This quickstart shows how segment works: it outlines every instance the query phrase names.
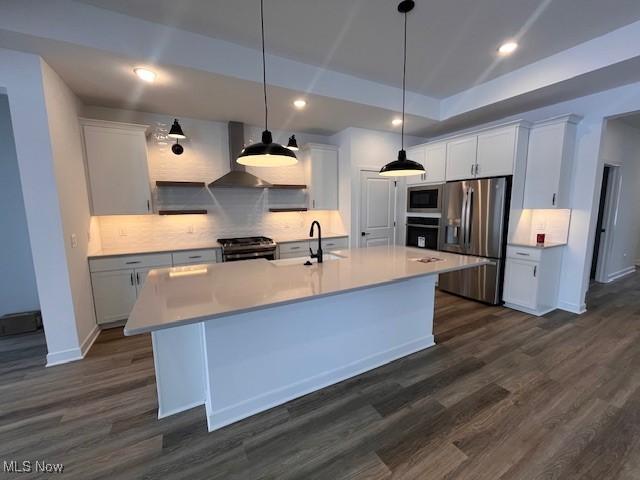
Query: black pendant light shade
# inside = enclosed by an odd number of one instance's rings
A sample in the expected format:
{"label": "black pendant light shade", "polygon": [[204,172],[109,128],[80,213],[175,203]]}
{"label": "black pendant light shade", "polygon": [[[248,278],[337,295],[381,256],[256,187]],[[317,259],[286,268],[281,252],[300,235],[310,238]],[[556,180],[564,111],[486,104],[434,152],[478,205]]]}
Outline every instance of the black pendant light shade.
{"label": "black pendant light shade", "polygon": [[421,174],[425,172],[424,168],[420,163],[407,159],[406,151],[401,149],[398,153],[398,159],[387,164],[380,170],[379,175],[384,176],[391,176],[395,177],[400,176],[409,176]]}
{"label": "black pendant light shade", "polygon": [[248,146],[244,148],[237,159],[237,163],[248,166],[266,166],[271,167],[292,165],[297,163],[297,159],[295,153],[288,148],[273,142],[271,131],[266,130],[262,132],[262,141]]}
{"label": "black pendant light shade", "polygon": [[401,142],[401,148],[398,153],[398,159],[383,166],[379,173],[382,176],[394,176],[392,177],[419,175],[425,173],[425,169],[420,163],[407,159],[406,151],[404,149],[404,127],[405,121],[406,73],[407,18],[407,13],[411,11],[415,6],[414,0],[403,0],[398,5],[398,11],[404,15],[404,52],[402,98],[402,119]]}
{"label": "black pendant light shade", "polygon": [[168,135],[168,137],[178,139],[185,139],[186,137],[177,119],[174,119],[173,125],[172,126]]}
{"label": "black pendant light shade", "polygon": [[295,135],[292,135],[289,139],[288,141],[287,148],[293,151],[298,151],[299,149]]}
{"label": "black pendant light shade", "polygon": [[262,47],[263,75],[263,88],[265,112],[265,129],[262,134],[262,141],[244,148],[237,159],[237,163],[248,166],[265,167],[277,167],[297,164],[297,158],[295,154],[292,150],[277,143],[273,142],[272,134],[268,129],[268,109],[267,98],[265,44],[264,35],[264,9],[263,0],[260,0],[260,8]]}

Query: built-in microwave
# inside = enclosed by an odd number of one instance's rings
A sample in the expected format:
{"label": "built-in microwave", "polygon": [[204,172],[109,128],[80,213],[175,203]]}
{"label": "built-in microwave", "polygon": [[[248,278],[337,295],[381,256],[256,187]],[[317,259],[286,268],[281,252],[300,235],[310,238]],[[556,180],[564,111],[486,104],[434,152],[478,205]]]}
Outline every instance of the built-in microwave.
{"label": "built-in microwave", "polygon": [[441,213],[441,204],[442,200],[443,184],[436,185],[428,185],[409,187],[407,191],[407,212],[414,213]]}

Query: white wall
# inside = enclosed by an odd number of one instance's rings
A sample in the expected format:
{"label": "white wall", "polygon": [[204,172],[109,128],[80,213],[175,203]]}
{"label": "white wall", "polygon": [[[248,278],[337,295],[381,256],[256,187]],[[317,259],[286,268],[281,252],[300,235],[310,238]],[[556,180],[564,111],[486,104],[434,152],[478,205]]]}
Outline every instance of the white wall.
{"label": "white wall", "polygon": [[608,248],[601,267],[604,280],[610,281],[635,270],[638,248],[640,248],[640,213],[638,208],[640,204],[640,131],[624,123],[620,120],[608,120],[603,140],[602,159],[606,164],[619,166],[619,176],[613,180],[619,183],[609,191],[611,202],[611,228],[608,228],[602,240]]}
{"label": "white wall", "polygon": [[[349,225],[352,247],[357,246],[360,229],[359,223],[360,185],[360,170],[378,170],[388,163],[397,159],[398,152],[401,147],[401,139],[399,134],[352,127],[332,136],[332,142],[340,147],[340,209],[345,225]],[[404,182],[398,182],[398,192],[396,208],[397,227],[396,234],[396,240],[401,243],[403,227],[402,223],[405,201]],[[405,136],[405,148],[414,145],[426,142],[425,138],[419,137]]]}
{"label": "white wall", "polygon": [[[76,316],[66,251],[60,198],[58,190],[56,164],[52,142],[43,82],[43,62],[38,56],[0,49],[0,85],[5,88],[8,97],[32,255],[48,351],[47,362],[53,364],[78,359],[82,355],[80,339],[76,325]],[[64,101],[53,97],[49,102]]]}
{"label": "white wall", "polygon": [[0,316],[10,313],[39,309],[39,302],[34,271],[19,173],[9,109],[8,99],[6,95],[0,95],[0,171],[0,233],[0,271],[5,272],[0,278]]}
{"label": "white wall", "polygon": [[[78,119],[82,106],[78,99],[57,74],[44,61],[42,67],[44,92],[50,132],[55,174],[58,190],[58,198],[61,216],[65,250],[68,268],[70,286],[73,300],[76,327],[81,344],[90,340],[97,330],[87,258],[89,248],[90,214],[81,130]],[[76,239],[77,246],[72,246],[72,236]]]}
{"label": "white wall", "polygon": [[[162,248],[169,246],[189,247],[210,244],[218,238],[252,235],[265,235],[278,240],[307,237],[311,222],[316,219],[321,222],[324,232],[344,233],[344,227],[337,211],[322,211],[271,213],[269,207],[306,205],[305,191],[222,189],[215,190],[172,188],[154,189],[154,208],[203,208],[208,210],[208,215],[164,216],[153,215],[96,217],[103,251],[129,249]],[[174,116],[91,106],[86,106],[83,112],[84,117],[149,125],[148,147],[151,184],[158,180],[199,181],[211,182],[230,171],[227,123],[182,117],[178,120],[188,138],[180,142],[186,148],[181,156],[174,155],[170,148],[174,140],[167,137]],[[299,162],[295,166],[278,168],[247,168],[248,171],[272,183],[305,184],[304,163]],[[274,131],[274,140],[286,143],[290,134],[295,134],[299,145],[309,142],[318,143],[330,143],[329,137],[293,132]],[[245,141],[259,141],[263,128],[246,125]]]}

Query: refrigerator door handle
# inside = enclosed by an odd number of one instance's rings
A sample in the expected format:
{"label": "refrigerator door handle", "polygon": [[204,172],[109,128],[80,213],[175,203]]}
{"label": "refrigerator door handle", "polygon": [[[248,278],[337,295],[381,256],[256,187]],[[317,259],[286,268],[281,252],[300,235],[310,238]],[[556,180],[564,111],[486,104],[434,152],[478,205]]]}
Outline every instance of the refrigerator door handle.
{"label": "refrigerator door handle", "polygon": [[461,216],[461,246],[466,250],[467,227],[468,205],[468,191],[465,189],[463,193],[462,209]]}
{"label": "refrigerator door handle", "polygon": [[465,230],[466,234],[466,249],[470,248],[471,244],[471,230],[472,222],[473,204],[473,200],[474,192],[473,188],[470,188],[467,193],[466,208],[467,209]]}

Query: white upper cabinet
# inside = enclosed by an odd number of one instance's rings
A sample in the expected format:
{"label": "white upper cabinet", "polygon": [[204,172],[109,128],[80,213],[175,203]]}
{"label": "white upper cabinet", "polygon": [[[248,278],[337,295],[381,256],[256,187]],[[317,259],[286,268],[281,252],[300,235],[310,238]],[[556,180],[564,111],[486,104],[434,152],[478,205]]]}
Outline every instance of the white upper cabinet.
{"label": "white upper cabinet", "polygon": [[570,186],[576,134],[576,127],[580,117],[569,115],[535,124],[531,130],[529,139],[523,207],[527,209],[539,209],[570,208]]}
{"label": "white upper cabinet", "polygon": [[151,191],[147,158],[146,126],[119,123],[85,119],[81,119],[83,130],[91,199],[92,215],[148,214],[152,212]]}
{"label": "white upper cabinet", "polygon": [[[407,149],[407,159],[420,163],[421,165],[425,166],[425,146],[412,147]],[[406,177],[406,184],[410,186],[420,184],[426,182],[424,173],[420,175],[414,175]]]}
{"label": "white upper cabinet", "polygon": [[319,210],[334,210],[338,209],[338,148],[330,145],[312,144],[307,144],[302,148],[309,198],[309,208]]}
{"label": "white upper cabinet", "polygon": [[475,169],[477,154],[478,137],[474,135],[451,140],[446,145],[446,180],[448,181],[472,178],[475,176]]}
{"label": "white upper cabinet", "polygon": [[424,165],[426,171],[424,175],[426,182],[435,183],[440,183],[445,182],[446,160],[447,144],[444,142],[428,145],[425,147],[425,160]]}
{"label": "white upper cabinet", "polygon": [[514,172],[514,166],[516,139],[516,126],[509,126],[480,133],[477,140],[477,154],[475,172],[475,176],[479,178],[484,177],[488,177],[512,175]]}

